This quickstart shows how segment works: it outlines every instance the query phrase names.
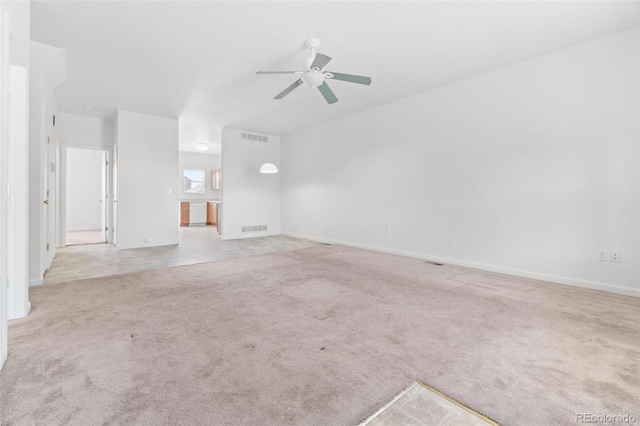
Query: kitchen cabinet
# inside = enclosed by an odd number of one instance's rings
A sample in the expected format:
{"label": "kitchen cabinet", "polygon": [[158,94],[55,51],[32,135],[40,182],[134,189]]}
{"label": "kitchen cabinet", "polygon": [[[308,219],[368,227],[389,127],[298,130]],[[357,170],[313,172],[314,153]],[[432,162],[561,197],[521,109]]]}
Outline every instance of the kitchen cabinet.
{"label": "kitchen cabinet", "polygon": [[220,190],[221,188],[221,169],[211,170],[211,186],[212,190]]}
{"label": "kitchen cabinet", "polygon": [[207,217],[206,224],[209,225],[213,225],[217,226],[218,220],[218,204],[209,202],[208,204],[207,202]]}
{"label": "kitchen cabinet", "polygon": [[190,216],[190,203],[188,202],[181,202],[180,215],[180,226],[189,226]]}
{"label": "kitchen cabinet", "polygon": [[[204,225],[203,224],[215,226],[219,228],[219,211],[218,209],[219,203],[210,201],[188,201],[180,203],[180,226]],[[204,207],[207,208],[204,210],[198,210]],[[205,219],[205,213],[206,215],[206,222]]]}

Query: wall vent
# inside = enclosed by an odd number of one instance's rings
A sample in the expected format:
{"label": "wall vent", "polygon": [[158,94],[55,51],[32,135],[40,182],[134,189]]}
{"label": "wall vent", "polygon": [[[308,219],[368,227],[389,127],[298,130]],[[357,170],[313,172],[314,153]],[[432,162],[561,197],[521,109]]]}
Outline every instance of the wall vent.
{"label": "wall vent", "polygon": [[263,232],[268,230],[268,226],[266,224],[262,225],[251,225],[243,226],[241,227],[241,231],[242,233],[255,232]]}
{"label": "wall vent", "polygon": [[241,137],[243,140],[247,140],[261,142],[268,142],[268,138],[269,137],[260,135],[247,133],[242,133]]}

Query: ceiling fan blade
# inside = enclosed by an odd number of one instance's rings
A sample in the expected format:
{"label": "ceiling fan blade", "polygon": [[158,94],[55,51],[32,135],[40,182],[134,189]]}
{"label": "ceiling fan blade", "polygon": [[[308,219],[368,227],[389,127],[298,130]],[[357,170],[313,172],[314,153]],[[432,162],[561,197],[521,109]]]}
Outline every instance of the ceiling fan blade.
{"label": "ceiling fan blade", "polygon": [[318,70],[322,70],[331,60],[332,58],[322,54],[318,53],[317,53],[310,67],[312,69],[317,68]]}
{"label": "ceiling fan blade", "polygon": [[332,75],[332,79],[367,85],[371,85],[371,78],[369,77],[355,75],[339,73],[331,72],[327,72]]}
{"label": "ceiling fan blade", "polygon": [[321,93],[327,102],[327,103],[332,104],[338,101],[338,99],[333,92],[329,87],[326,82],[323,82],[323,84],[319,86],[318,85],[318,89]]}
{"label": "ceiling fan blade", "polygon": [[258,74],[302,74],[305,72],[303,71],[259,71],[255,73]]}
{"label": "ceiling fan blade", "polygon": [[291,92],[296,88],[304,82],[300,78],[277,95],[273,98],[278,100],[283,98]]}

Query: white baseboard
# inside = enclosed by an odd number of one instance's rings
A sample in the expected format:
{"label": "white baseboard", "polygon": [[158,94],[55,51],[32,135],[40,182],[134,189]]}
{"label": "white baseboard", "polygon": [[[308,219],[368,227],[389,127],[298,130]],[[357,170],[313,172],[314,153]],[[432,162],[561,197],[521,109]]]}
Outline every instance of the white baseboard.
{"label": "white baseboard", "polygon": [[38,286],[43,285],[43,278],[33,278],[29,280],[29,287]]}
{"label": "white baseboard", "polygon": [[100,226],[99,228],[88,228],[70,229],[66,229],[66,232],[77,232],[96,231],[101,231],[101,230]]}
{"label": "white baseboard", "polygon": [[331,244],[336,244],[387,253],[394,254],[421,259],[439,263],[456,265],[461,266],[533,279],[567,285],[603,291],[631,296],[640,297],[640,288],[635,289],[611,284],[540,273],[498,266],[478,263],[427,255],[420,253],[390,249],[343,241],[293,233],[283,232],[283,235]]}
{"label": "white baseboard", "polygon": [[16,313],[16,316],[7,318],[10,320],[22,318],[27,317],[31,310],[31,303],[29,302],[28,301],[22,310]]}

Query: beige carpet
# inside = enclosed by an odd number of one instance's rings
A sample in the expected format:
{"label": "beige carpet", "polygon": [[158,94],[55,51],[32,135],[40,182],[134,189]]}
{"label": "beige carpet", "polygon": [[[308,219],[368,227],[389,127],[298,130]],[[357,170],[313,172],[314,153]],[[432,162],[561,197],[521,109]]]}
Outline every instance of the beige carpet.
{"label": "beige carpet", "polygon": [[416,380],[426,382],[466,405],[506,425],[532,425],[575,424],[575,413],[639,413],[640,299],[517,278],[447,265],[438,267],[419,260],[337,246],[323,247],[58,284],[32,289],[33,313],[27,318],[10,322],[10,356],[0,376],[0,424],[92,425],[107,424],[310,425],[357,425]]}

